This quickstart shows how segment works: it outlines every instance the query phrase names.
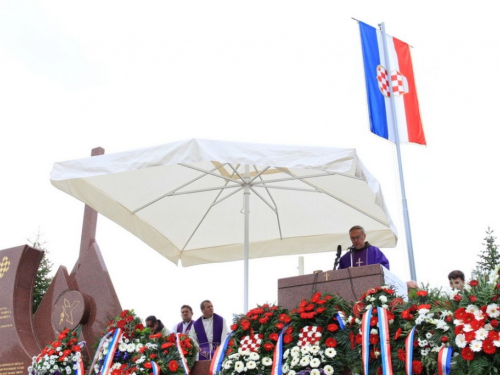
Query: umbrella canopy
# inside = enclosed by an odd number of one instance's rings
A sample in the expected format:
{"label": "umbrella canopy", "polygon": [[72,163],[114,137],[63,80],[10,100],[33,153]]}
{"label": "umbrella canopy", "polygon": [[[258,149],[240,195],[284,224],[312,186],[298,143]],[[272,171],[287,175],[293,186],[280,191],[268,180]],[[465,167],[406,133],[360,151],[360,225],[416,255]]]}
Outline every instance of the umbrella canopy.
{"label": "umbrella canopy", "polygon": [[[176,264],[181,260],[183,266],[272,256],[332,251],[337,245],[350,246],[348,231],[352,225],[362,225],[371,241],[381,247],[393,247],[397,241],[397,234],[384,203],[379,184],[364,167],[353,149],[256,144],[194,139],[137,150],[56,163],[51,174],[51,181],[54,186],[75,197],[131,232],[161,254]],[[242,244],[246,245],[246,256]]]}

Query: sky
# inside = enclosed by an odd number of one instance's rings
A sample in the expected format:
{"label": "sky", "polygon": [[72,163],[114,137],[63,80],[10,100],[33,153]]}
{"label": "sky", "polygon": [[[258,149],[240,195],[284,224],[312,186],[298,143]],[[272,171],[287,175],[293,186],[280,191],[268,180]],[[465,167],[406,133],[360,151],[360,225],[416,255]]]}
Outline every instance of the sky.
{"label": "sky", "polygon": [[[410,44],[427,146],[402,144],[402,159],[412,235],[417,281],[436,287],[446,287],[448,271],[461,268],[468,277],[478,261],[487,228],[500,229],[496,148],[499,140],[500,77],[497,72],[500,38],[494,2],[436,1],[236,1],[22,1],[0,1],[0,149],[1,179],[0,250],[25,244],[39,232],[56,270],[61,265],[71,270],[78,256],[84,205],[50,185],[49,174],[55,162],[90,156],[91,148],[101,146],[108,154],[192,138],[297,145],[355,148],[360,159],[381,185],[386,203],[399,234],[398,246],[382,250],[391,261],[391,270],[405,281],[410,279],[395,145],[370,133],[358,25],[354,18],[375,26],[384,21],[387,33]],[[114,223],[99,215],[96,237],[123,308],[132,308],[143,318],[153,313],[170,328],[180,320],[180,305],[191,304],[198,318],[200,301],[210,298],[216,311],[230,320],[233,313],[243,313],[243,261],[179,268]],[[249,305],[277,302],[277,279],[298,275],[298,256],[250,260]],[[334,251],[329,254],[305,254],[305,273],[333,268]]]}

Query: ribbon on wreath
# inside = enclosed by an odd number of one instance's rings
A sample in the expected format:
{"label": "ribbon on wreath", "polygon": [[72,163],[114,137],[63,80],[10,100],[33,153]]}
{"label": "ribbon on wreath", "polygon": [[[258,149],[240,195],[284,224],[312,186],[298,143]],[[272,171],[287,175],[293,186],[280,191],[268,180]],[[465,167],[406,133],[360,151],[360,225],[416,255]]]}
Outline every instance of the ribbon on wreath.
{"label": "ribbon on wreath", "polygon": [[362,357],[361,355],[363,370],[363,374],[368,375],[369,373],[369,346],[370,324],[372,313],[372,309],[370,308],[363,314],[361,324],[362,346]]}
{"label": "ribbon on wreath", "polygon": [[383,374],[386,375],[392,375],[393,373],[391,358],[390,337],[387,310],[382,307],[377,307],[378,321],[380,342],[381,346],[381,354]]}
{"label": "ribbon on wreath", "polygon": [[153,375],[160,375],[160,368],[158,364],[156,362],[152,361],[149,363],[151,363],[151,367]]}
{"label": "ribbon on wreath", "polygon": [[439,352],[438,355],[438,374],[441,375],[449,375],[450,371],[451,358],[452,354],[452,348],[450,347],[442,347]]}
{"label": "ribbon on wreath", "polygon": [[221,345],[218,346],[215,352],[211,362],[209,371],[209,375],[214,375],[220,371],[226,350],[231,337],[232,337],[233,333],[234,332],[230,332],[227,336]]}
{"label": "ribbon on wreath", "polygon": [[114,332],[110,344],[109,342],[108,351],[104,359],[103,365],[99,374],[102,375],[108,375],[109,372],[111,368],[116,350],[119,344],[120,340],[122,336],[122,331],[120,328],[116,328]]}
{"label": "ribbon on wreath", "polygon": [[337,320],[341,329],[344,330],[345,328],[345,322],[344,324],[345,314],[341,311],[340,311],[336,314]]}
{"label": "ribbon on wreath", "polygon": [[[85,373],[84,365],[81,356],[81,352],[80,354],[77,358],[76,362],[73,364],[76,365],[75,374],[73,375],[84,375]],[[80,348],[81,348],[85,347],[86,343],[87,342],[83,341],[77,344]]]}
{"label": "ribbon on wreath", "polygon": [[284,335],[290,324],[286,324],[282,329],[275,347],[273,355],[273,361],[271,371],[271,375],[282,375],[283,350],[283,339]]}
{"label": "ribbon on wreath", "polygon": [[107,333],[102,337],[96,350],[95,353],[92,364],[91,364],[89,372],[89,375],[91,375],[94,370],[94,367],[98,360],[99,354],[101,350],[103,345],[106,340],[112,333],[112,331],[111,331]]}
{"label": "ribbon on wreath", "polygon": [[412,375],[413,352],[413,344],[416,327],[415,325],[409,333],[405,341],[406,357],[406,361],[405,365],[406,373],[408,375]]}
{"label": "ribbon on wreath", "polygon": [[190,374],[190,370],[182,348],[180,336],[182,335],[179,333],[177,333],[176,336],[176,341],[177,349],[180,355],[181,363],[182,366],[184,370],[185,375],[189,375]]}

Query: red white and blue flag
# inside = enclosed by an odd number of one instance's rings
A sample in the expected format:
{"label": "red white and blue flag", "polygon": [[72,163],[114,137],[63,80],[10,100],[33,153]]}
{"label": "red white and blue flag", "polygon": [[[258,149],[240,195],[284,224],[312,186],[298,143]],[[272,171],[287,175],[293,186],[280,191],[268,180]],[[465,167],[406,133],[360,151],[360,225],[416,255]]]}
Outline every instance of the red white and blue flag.
{"label": "red white and blue flag", "polygon": [[[359,21],[361,38],[369,112],[371,132],[396,143],[396,134],[394,128],[395,123],[391,108],[390,90],[389,85],[392,87],[400,143],[410,142],[425,145],[426,143],[421,120],[409,45],[386,34],[386,42],[389,60],[389,64],[385,61],[382,32],[376,28]],[[387,72],[389,65],[391,72]]]}

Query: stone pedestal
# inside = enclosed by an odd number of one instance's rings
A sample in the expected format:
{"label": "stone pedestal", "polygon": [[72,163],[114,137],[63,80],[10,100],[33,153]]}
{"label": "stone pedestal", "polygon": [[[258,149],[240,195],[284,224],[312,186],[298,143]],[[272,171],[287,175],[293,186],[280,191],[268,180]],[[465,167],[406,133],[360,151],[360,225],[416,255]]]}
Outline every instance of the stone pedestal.
{"label": "stone pedestal", "polygon": [[384,284],[384,273],[381,264],[376,264],[368,266],[338,270],[325,271],[307,275],[278,279],[278,303],[282,308],[293,309],[305,298],[310,298],[314,292],[325,292],[338,295],[347,301],[356,301],[370,288]]}

